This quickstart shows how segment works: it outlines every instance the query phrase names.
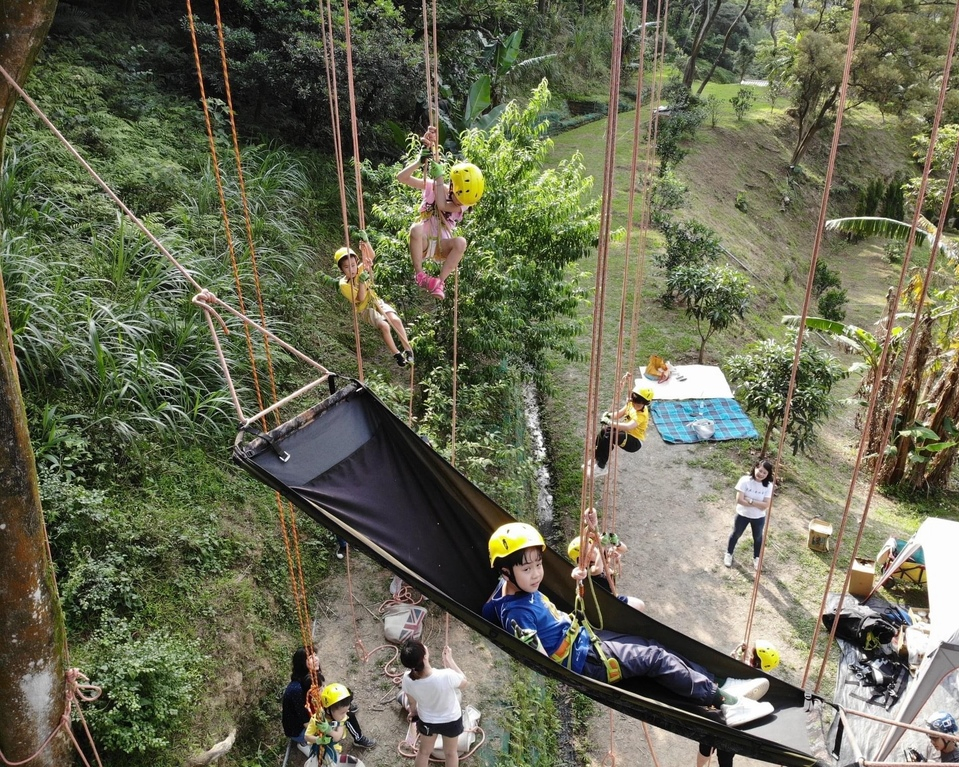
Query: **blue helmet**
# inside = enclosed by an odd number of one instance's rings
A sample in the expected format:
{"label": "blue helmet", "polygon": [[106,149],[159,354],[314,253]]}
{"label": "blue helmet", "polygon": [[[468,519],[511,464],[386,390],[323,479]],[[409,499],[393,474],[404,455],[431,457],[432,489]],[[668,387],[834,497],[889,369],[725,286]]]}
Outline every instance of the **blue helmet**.
{"label": "blue helmet", "polygon": [[954,716],[947,712],[940,711],[932,715],[927,722],[927,727],[931,730],[947,734],[956,734],[959,730],[959,726]]}

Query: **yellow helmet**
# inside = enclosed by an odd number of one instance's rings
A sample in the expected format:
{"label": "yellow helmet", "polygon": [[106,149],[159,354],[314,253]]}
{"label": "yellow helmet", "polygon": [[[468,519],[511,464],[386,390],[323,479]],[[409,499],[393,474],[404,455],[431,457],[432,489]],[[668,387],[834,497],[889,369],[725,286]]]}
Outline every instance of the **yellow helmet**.
{"label": "yellow helmet", "polygon": [[570,559],[574,561],[578,561],[581,553],[581,540],[580,536],[577,536],[570,541],[567,549]]}
{"label": "yellow helmet", "polygon": [[759,659],[761,668],[764,672],[768,672],[776,668],[780,663],[780,655],[778,650],[771,643],[766,640],[759,639],[755,641],[755,656]]}
{"label": "yellow helmet", "polygon": [[355,257],[356,255],[355,251],[347,247],[341,247],[335,252],[334,257],[334,264],[339,268],[340,261],[347,256],[351,255]]}
{"label": "yellow helmet", "polygon": [[632,389],[632,394],[646,401],[645,404],[651,403],[655,396],[653,391],[651,388],[637,385]]}
{"label": "yellow helmet", "polygon": [[468,206],[476,205],[483,196],[485,189],[485,182],[482,173],[479,168],[471,163],[458,163],[451,168],[450,175],[452,190],[461,204]]}
{"label": "yellow helmet", "polygon": [[545,541],[537,529],[527,523],[512,522],[498,528],[489,539],[489,551],[491,567],[495,567],[496,560],[507,556],[517,551],[527,548],[537,546],[545,551]]}
{"label": "yellow helmet", "polygon": [[324,687],[320,695],[320,703],[323,708],[327,710],[351,695],[350,691],[345,685],[338,683],[332,683]]}

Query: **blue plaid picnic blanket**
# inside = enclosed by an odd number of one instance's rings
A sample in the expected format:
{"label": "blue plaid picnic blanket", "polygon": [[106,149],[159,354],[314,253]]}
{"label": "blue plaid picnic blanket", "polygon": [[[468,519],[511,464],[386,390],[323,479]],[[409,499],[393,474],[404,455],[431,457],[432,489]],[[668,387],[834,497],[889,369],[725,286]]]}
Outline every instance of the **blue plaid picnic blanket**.
{"label": "blue plaid picnic blanket", "polygon": [[691,422],[703,418],[712,420],[715,425],[715,432],[710,441],[756,438],[760,436],[749,418],[734,398],[714,398],[693,400],[654,400],[651,407],[653,421],[663,440],[668,443],[692,443],[701,441],[697,434],[687,425]]}

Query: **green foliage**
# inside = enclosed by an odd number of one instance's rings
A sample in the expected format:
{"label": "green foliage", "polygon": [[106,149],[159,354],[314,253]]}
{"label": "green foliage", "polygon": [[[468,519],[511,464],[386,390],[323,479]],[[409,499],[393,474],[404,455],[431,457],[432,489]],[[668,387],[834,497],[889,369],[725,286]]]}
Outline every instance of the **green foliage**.
{"label": "green foliage", "polygon": [[826,319],[840,322],[845,319],[846,314],[845,307],[848,301],[847,290],[834,286],[826,289],[819,295],[817,304],[820,316]]}
{"label": "green foliage", "polygon": [[748,199],[745,191],[741,190],[737,192],[734,207],[744,213],[748,212]]}
{"label": "green foliage", "polygon": [[678,296],[685,302],[687,316],[694,318],[701,341],[698,362],[703,365],[706,343],[714,333],[725,330],[736,318],[743,320],[752,291],[746,277],[728,266],[708,263],[679,266],[668,273],[667,291]]}
{"label": "green foliage", "polygon": [[672,170],[668,170],[651,179],[651,221],[661,229],[667,226],[672,212],[683,207],[687,204],[689,190],[685,183]]}
{"label": "green foliage", "polygon": [[659,125],[656,142],[656,150],[660,160],[660,174],[677,165],[687,155],[687,150],[683,147],[683,143],[692,139],[705,117],[703,100],[696,96],[679,80],[671,80],[662,87],[661,102],[669,108],[659,116]]}
{"label": "green foliage", "polygon": [[103,694],[97,702],[86,708],[86,716],[97,744],[108,752],[143,755],[167,747],[181,723],[187,720],[194,704],[194,695],[199,686],[202,668],[208,659],[200,653],[196,644],[162,632],[138,636],[135,625],[120,623],[103,630],[88,649],[90,653],[88,672],[91,682],[103,687]]}
{"label": "green foliage", "polygon": [[838,273],[830,269],[824,260],[817,260],[813,283],[813,291],[816,296],[821,296],[828,288],[841,288],[841,278]]}
{"label": "green foliage", "polygon": [[755,94],[752,89],[743,87],[730,100],[738,120],[741,121],[749,111],[756,99]]}
{"label": "green foliage", "polygon": [[[665,272],[667,279],[680,267],[691,267],[717,260],[722,252],[722,247],[716,232],[709,227],[694,220],[683,221],[667,218],[659,223],[667,244],[664,252],[654,254],[654,262]],[[671,306],[674,299],[674,291],[668,287],[661,298],[665,306]]]}
{"label": "green foliage", "polygon": [[[727,359],[727,369],[736,386],[736,397],[748,412],[754,413],[767,424],[762,450],[766,454],[773,428],[781,424],[785,410],[795,349],[792,345],[767,340],[750,345],[743,354]],[[786,435],[794,454],[807,448],[814,437],[816,430],[827,418],[833,407],[832,386],[847,375],[833,356],[808,343],[804,343],[800,355],[795,387],[791,401],[790,416]]]}
{"label": "green foliage", "polygon": [[[549,101],[549,91],[543,82],[525,107],[510,102],[498,123],[487,132],[469,131],[460,136],[463,155],[482,169],[486,182],[485,196],[459,229],[469,244],[459,270],[459,359],[470,361],[460,380],[462,386],[499,379],[504,367],[516,367],[544,386],[548,359],[555,351],[571,359],[578,354],[575,341],[582,326],[576,311],[586,295],[568,278],[567,267],[590,252],[598,232],[598,202],[589,197],[593,180],[587,176],[578,155],[546,169],[552,142],[539,115]],[[396,167],[366,168],[371,237],[379,255],[377,279],[385,294],[396,300],[417,295],[413,282],[406,233],[419,203],[419,192],[395,183]],[[418,330],[417,357],[420,366],[450,368],[453,330],[450,301]]]}
{"label": "green foliage", "polygon": [[714,94],[709,94],[705,100],[705,110],[709,117],[711,127],[713,128],[717,127],[719,116],[721,111],[722,101],[719,97]]}
{"label": "green foliage", "polygon": [[508,725],[511,737],[497,756],[497,767],[550,767],[558,762],[556,730],[557,712],[553,696],[554,681],[545,681],[528,670],[514,663],[509,690],[510,705],[504,711],[510,718]]}
{"label": "green foliage", "polygon": [[872,216],[876,215],[882,202],[886,187],[885,182],[880,178],[875,178],[861,190],[855,211],[855,216]]}

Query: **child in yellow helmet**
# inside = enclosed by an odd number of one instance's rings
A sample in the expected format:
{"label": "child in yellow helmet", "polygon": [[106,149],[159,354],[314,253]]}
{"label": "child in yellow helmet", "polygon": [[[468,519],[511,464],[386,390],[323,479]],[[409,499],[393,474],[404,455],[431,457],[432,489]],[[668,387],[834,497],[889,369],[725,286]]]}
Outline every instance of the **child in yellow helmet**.
{"label": "child in yellow helmet", "polygon": [[[435,126],[430,126],[421,139],[425,150],[422,157],[416,159],[397,174],[397,181],[423,191],[423,201],[420,207],[420,221],[412,225],[409,233],[411,258],[416,282],[422,288],[438,298],[445,298],[444,282],[457,267],[464,255],[467,243],[463,237],[454,236],[453,232],[467,210],[478,203],[486,187],[482,172],[472,163],[459,163],[450,168],[450,185],[444,183],[445,167],[431,161],[431,153],[438,146],[438,134]],[[427,256],[441,264],[439,277],[428,276],[423,269],[423,260]],[[425,168],[421,177],[413,174],[422,164]]]}
{"label": "child in yellow helmet", "polygon": [[322,688],[319,694],[317,710],[308,723],[305,734],[305,741],[314,746],[319,763],[323,767],[339,764],[349,764],[363,767],[363,762],[353,755],[342,754],[340,742],[345,735],[345,725],[353,698],[352,694],[345,685],[338,683],[331,683]]}
{"label": "child in yellow helmet", "polygon": [[[598,516],[595,507],[586,510],[586,538],[590,545],[586,567],[593,582],[608,591],[613,592],[610,576],[614,578],[622,569],[622,557],[629,549],[615,534],[600,535],[598,531]],[[567,552],[571,560],[578,564],[582,548],[581,537],[577,535],[569,544]],[[646,610],[644,600],[632,596],[616,595],[619,600],[640,611]]]}
{"label": "child in yellow helmet", "polygon": [[601,422],[601,429],[597,437],[593,461],[583,468],[594,477],[599,477],[608,473],[607,464],[612,444],[627,452],[636,452],[640,450],[645,437],[649,419],[648,406],[655,396],[651,388],[636,385],[631,392],[628,400],[622,408],[614,413],[605,413]]}
{"label": "child in yellow helmet", "polygon": [[[359,247],[363,260],[358,259],[354,251],[346,247],[340,248],[334,255],[334,260],[343,275],[339,281],[339,289],[344,298],[356,307],[357,314],[367,323],[380,331],[384,341],[394,358],[398,366],[403,367],[414,362],[413,352],[403,324],[396,310],[377,295],[372,286],[371,274],[375,253],[371,245],[365,241],[361,241]],[[391,330],[395,331],[404,350],[399,350],[393,339]]]}
{"label": "child in yellow helmet", "polygon": [[[727,726],[736,727],[772,714],[773,705],[759,700],[769,688],[769,681],[761,677],[718,680],[708,670],[672,652],[654,640],[607,630],[595,630],[595,643],[584,626],[572,630],[572,617],[559,611],[540,590],[545,576],[543,557],[546,546],[540,531],[526,523],[512,522],[495,529],[488,542],[490,563],[499,580],[482,613],[485,619],[510,631],[518,638],[529,643],[551,659],[578,674],[609,684],[635,677],[645,677],[697,705],[718,708]],[[585,578],[586,572],[577,566],[571,575],[578,580]]]}

